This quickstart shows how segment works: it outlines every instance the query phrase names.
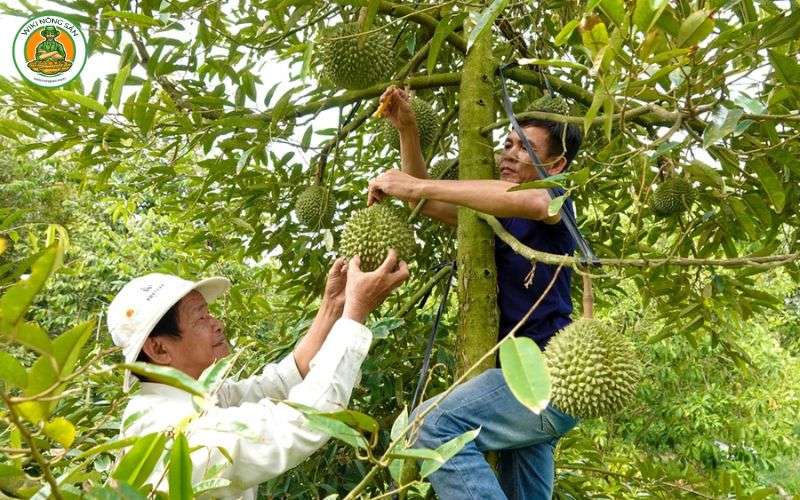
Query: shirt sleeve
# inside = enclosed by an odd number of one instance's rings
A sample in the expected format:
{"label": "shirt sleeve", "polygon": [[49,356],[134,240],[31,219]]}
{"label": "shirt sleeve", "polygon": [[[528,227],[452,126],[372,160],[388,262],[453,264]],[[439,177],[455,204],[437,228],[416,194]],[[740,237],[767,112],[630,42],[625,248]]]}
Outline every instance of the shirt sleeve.
{"label": "shirt sleeve", "polygon": [[[257,402],[245,402],[238,406],[226,408],[214,407],[190,424],[188,435],[190,447],[203,447],[192,453],[195,480],[203,478],[208,471],[223,467],[219,476],[229,480],[230,486],[213,492],[215,496],[233,494],[279,475],[303,461],[326,442],[329,436],[308,426],[302,413],[287,404],[265,398]],[[345,319],[339,319],[311,363],[306,378],[289,389],[287,400],[309,406],[321,411],[336,411],[347,406],[362,363],[368,351],[372,338],[371,331],[359,323]]]}
{"label": "shirt sleeve", "polygon": [[241,381],[224,381],[217,393],[219,407],[226,407],[237,406],[246,402],[257,402],[265,398],[276,400],[287,399],[290,389],[302,382],[302,378],[296,365],[293,353],[290,353],[278,363],[271,363],[265,366],[261,374],[253,376]]}

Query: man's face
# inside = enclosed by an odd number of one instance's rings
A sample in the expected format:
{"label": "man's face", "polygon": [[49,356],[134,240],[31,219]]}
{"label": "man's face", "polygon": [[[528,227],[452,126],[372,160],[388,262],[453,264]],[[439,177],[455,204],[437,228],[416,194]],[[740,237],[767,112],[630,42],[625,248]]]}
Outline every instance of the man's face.
{"label": "man's face", "polygon": [[162,337],[167,343],[166,347],[169,351],[171,359],[170,365],[186,373],[195,378],[199,377],[205,369],[218,359],[227,356],[230,351],[228,342],[224,332],[223,324],[209,313],[208,306],[202,294],[196,291],[192,291],[180,300],[177,311],[178,325],[181,333],[180,338]]}
{"label": "man's face", "polygon": [[[503,149],[499,159],[500,179],[508,182],[521,183],[538,179],[538,174],[516,131],[512,130],[505,139]],[[546,129],[534,126],[523,127],[526,136],[543,165],[544,169],[552,176],[562,171],[567,160],[559,156],[551,157],[548,145],[548,134]]]}

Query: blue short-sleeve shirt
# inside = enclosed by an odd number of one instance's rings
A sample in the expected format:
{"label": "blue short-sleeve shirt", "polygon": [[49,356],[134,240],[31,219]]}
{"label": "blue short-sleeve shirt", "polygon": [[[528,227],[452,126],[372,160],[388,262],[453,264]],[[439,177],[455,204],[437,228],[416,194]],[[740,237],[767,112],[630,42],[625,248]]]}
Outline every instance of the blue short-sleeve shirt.
{"label": "blue short-sleeve shirt", "polygon": [[[498,304],[500,316],[499,333],[500,339],[508,334],[542,294],[552,279],[557,266],[537,262],[535,266],[527,259],[519,255],[499,238],[495,238],[495,257],[498,279]],[[570,292],[571,269],[564,266],[549,293],[516,335],[529,337],[543,349],[554,334],[571,322],[570,316],[573,310]],[[499,218],[501,225],[516,238],[530,248],[554,254],[573,255],[576,246],[563,220],[555,224],[521,218]],[[567,199],[564,206],[568,210],[573,211],[572,201]]]}

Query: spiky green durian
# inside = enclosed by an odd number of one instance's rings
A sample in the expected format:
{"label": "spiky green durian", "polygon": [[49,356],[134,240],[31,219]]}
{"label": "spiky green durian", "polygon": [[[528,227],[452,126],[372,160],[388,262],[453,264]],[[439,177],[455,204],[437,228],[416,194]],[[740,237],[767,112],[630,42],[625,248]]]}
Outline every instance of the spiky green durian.
{"label": "spiky green durian", "polygon": [[558,114],[563,115],[569,115],[569,106],[565,99],[559,96],[553,96],[545,95],[534,101],[529,108],[528,111],[538,111]]}
{"label": "spiky green durian", "polygon": [[379,203],[364,209],[355,211],[347,222],[342,233],[339,254],[349,258],[359,254],[361,261],[361,270],[366,271],[375,270],[384,260],[389,249],[393,248],[397,251],[399,259],[407,261],[413,256],[416,248],[415,236],[412,228],[401,215],[400,210],[386,203]]}
{"label": "spiky green durian", "polygon": [[327,188],[322,186],[312,186],[305,189],[297,198],[295,202],[295,212],[300,222],[310,228],[315,229],[329,226],[332,220],[335,205],[331,191]]}
{"label": "spiky green durian", "polygon": [[653,195],[651,207],[656,214],[662,216],[668,216],[680,213],[688,209],[695,199],[695,191],[690,182],[680,177],[670,177],[660,184]]}
{"label": "spiky green durian", "polygon": [[[417,97],[412,97],[410,103],[411,108],[415,115],[420,137],[421,148],[424,150],[428,148],[434,140],[439,128],[439,120],[437,114],[427,102]],[[400,145],[399,132],[388,120],[384,120],[381,125],[381,132],[386,142],[396,149],[400,150]]]}
{"label": "spiky green durian", "polygon": [[357,23],[341,23],[323,31],[316,43],[323,68],[322,73],[333,85],[350,90],[357,90],[390,80],[394,70],[394,61],[392,40],[382,31],[373,31],[361,37]]}
{"label": "spiky green durian", "polygon": [[611,414],[622,408],[634,395],[641,371],[639,362],[632,343],[610,324],[599,320],[583,318],[572,323],[558,333],[547,345],[545,356],[551,378],[552,400],[556,406],[566,413],[581,418],[591,418]]}
{"label": "spiky green durian", "polygon": [[431,179],[454,180],[458,180],[458,170],[457,166],[451,166],[453,162],[453,159],[443,159],[434,163],[430,168],[428,174]]}

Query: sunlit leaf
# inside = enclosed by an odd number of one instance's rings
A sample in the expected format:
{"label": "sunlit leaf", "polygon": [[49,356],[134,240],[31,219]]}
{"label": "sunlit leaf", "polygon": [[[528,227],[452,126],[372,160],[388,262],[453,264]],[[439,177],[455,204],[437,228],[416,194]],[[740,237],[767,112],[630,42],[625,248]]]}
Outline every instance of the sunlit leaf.
{"label": "sunlit leaf", "polygon": [[549,373],[546,367],[542,353],[534,341],[526,337],[514,337],[504,341],[500,348],[500,361],[503,375],[511,391],[520,402],[534,413],[539,414],[549,403],[551,390]]}

